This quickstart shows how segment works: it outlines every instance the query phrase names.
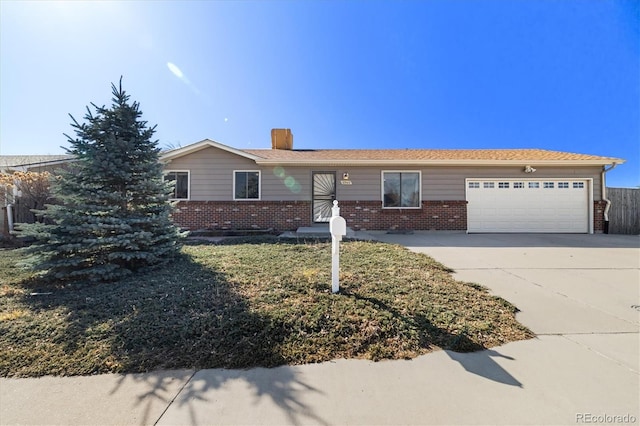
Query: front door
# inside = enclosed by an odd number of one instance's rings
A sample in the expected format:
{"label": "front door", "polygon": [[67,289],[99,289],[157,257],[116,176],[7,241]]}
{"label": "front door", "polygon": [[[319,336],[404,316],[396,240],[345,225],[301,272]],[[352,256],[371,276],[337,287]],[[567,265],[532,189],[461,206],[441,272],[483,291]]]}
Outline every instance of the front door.
{"label": "front door", "polygon": [[332,213],[333,202],[336,197],[336,176],[335,172],[313,172],[313,188],[312,192],[313,220],[314,223],[329,223]]}

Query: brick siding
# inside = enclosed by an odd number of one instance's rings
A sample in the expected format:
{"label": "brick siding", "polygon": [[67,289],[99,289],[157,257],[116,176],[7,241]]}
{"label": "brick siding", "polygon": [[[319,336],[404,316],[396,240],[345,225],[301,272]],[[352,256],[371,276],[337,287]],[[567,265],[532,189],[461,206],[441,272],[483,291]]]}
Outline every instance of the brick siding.
{"label": "brick siding", "polygon": [[[279,231],[295,230],[299,227],[311,226],[311,201],[258,201],[254,202],[224,201],[180,201],[173,215],[174,221],[183,228],[191,230],[204,229],[226,230],[231,229],[265,229],[272,228]],[[380,201],[344,201],[340,202],[341,216],[345,218],[349,227],[355,230],[467,230],[467,201],[422,201],[422,209],[382,209]],[[602,232],[604,228],[604,209],[607,204],[603,201],[594,201],[594,232]]]}
{"label": "brick siding", "polygon": [[[307,201],[288,202],[270,201],[243,202],[235,201],[180,201],[173,215],[174,221],[183,228],[191,230],[204,229],[224,230],[229,229],[265,229],[272,228],[279,231],[296,230],[299,226],[311,226],[311,202]],[[348,226],[355,230],[466,230],[466,201],[423,201],[421,209],[382,209],[380,201],[341,201],[341,214],[346,220]]]}
{"label": "brick siding", "polygon": [[355,230],[467,230],[467,201],[422,201],[422,209],[382,209],[380,201],[341,201],[340,206],[340,214],[347,220],[347,226]]}
{"label": "brick siding", "polygon": [[594,206],[593,225],[594,233],[600,232],[604,232],[604,210],[606,206],[606,201],[594,201]]}
{"label": "brick siding", "polygon": [[244,230],[273,228],[280,231],[289,230],[294,230],[301,226],[310,226],[310,202],[302,201],[259,201],[253,202],[241,201],[179,201],[173,214],[173,220],[182,228],[191,230],[208,229],[218,230],[239,229]]}

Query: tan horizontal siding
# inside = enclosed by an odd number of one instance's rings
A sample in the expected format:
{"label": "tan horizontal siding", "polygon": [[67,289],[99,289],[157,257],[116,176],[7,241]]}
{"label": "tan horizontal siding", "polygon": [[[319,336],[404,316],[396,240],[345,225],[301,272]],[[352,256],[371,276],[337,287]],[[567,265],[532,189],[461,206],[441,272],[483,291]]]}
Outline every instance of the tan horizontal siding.
{"label": "tan horizontal siding", "polygon": [[[346,169],[340,169],[338,177],[338,184],[337,193],[338,199],[343,199],[346,201],[381,201],[381,168],[373,167],[353,167]],[[350,185],[342,185],[340,181],[344,172],[349,173],[349,180],[353,183]],[[384,170],[397,170],[397,168],[389,167]],[[416,170],[414,167],[409,170]]]}
{"label": "tan horizontal siding", "polygon": [[[311,201],[312,183],[313,172],[336,172],[336,195],[339,200],[380,200],[380,169],[374,168],[355,168],[345,169],[326,167],[283,167],[274,172],[275,167],[263,168],[263,199],[268,201],[283,200]],[[286,178],[291,178],[300,185],[300,192],[294,193],[287,184]],[[352,185],[342,185],[341,182],[344,172],[349,172]]]}
{"label": "tan horizontal siding", "polygon": [[[337,198],[347,201],[361,200],[366,201],[381,200],[381,174],[382,170],[422,171],[422,199],[427,201],[444,200],[465,200],[465,178],[514,178],[531,179],[554,178],[592,178],[594,187],[594,200],[599,200],[601,194],[600,175],[601,167],[577,167],[573,168],[559,167],[536,167],[537,171],[532,174],[525,174],[522,167],[435,167],[419,168],[409,167],[405,168],[389,167],[385,168],[365,167],[353,167],[346,169],[337,169]],[[348,172],[352,185],[341,185],[340,181],[343,172]]]}
{"label": "tan horizontal siding", "polygon": [[530,180],[549,178],[593,178],[594,200],[601,200],[600,167],[576,167],[572,168],[562,167],[536,167],[537,172],[525,175],[521,167],[442,167],[433,167],[423,170],[423,200],[465,200],[465,178],[508,178]]}
{"label": "tan horizontal siding", "polygon": [[165,166],[165,170],[188,170],[190,174],[190,199],[196,201],[225,201],[233,199],[233,170],[255,170],[259,169],[253,161],[216,148],[210,147],[174,160]]}
{"label": "tan horizontal siding", "polygon": [[[351,169],[312,167],[284,167],[278,170],[278,176],[274,171],[275,168],[263,168],[263,199],[268,201],[283,200],[311,200],[312,184],[312,172],[336,172],[336,195],[339,200],[380,200],[380,169],[356,167]],[[294,193],[286,183],[286,178],[293,178],[300,186],[300,192]],[[344,172],[348,172],[352,185],[342,185],[341,183]]]}
{"label": "tan horizontal siding", "polygon": [[[189,170],[191,179],[190,198],[195,201],[224,201],[233,199],[233,170],[261,170],[261,199],[265,201],[310,201],[312,189],[312,171],[336,172],[336,193],[338,200],[353,201],[381,201],[381,170],[391,170],[422,171],[422,199],[426,201],[445,200],[465,200],[465,178],[511,178],[532,179],[555,178],[593,178],[593,194],[595,202],[601,199],[600,166],[576,167],[535,167],[537,171],[532,174],[525,174],[522,167],[468,167],[437,166],[423,167],[343,167],[291,167],[257,166],[253,161],[216,148],[210,147],[172,161],[164,168],[168,170]],[[340,184],[344,172],[349,173],[350,185]]]}
{"label": "tan horizontal siding", "polygon": [[274,167],[261,167],[262,173],[262,200],[267,201],[307,201],[311,200],[311,169],[307,168],[285,167],[280,168]]}

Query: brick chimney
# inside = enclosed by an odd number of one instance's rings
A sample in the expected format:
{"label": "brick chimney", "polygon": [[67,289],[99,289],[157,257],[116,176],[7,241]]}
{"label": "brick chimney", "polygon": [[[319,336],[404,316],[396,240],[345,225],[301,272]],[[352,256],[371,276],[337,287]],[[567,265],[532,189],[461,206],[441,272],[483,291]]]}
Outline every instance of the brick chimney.
{"label": "brick chimney", "polygon": [[272,149],[291,150],[293,149],[293,137],[291,129],[272,129],[271,132],[272,145]]}

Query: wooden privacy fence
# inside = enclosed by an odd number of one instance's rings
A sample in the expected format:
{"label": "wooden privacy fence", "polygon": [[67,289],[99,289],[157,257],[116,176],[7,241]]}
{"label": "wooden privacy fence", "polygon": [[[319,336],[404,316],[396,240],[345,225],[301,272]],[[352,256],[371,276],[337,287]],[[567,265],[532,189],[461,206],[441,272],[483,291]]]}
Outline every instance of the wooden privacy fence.
{"label": "wooden privacy fence", "polygon": [[[12,214],[13,222],[14,224],[27,223],[34,223],[37,219],[35,214],[31,211],[34,207],[33,202],[26,201],[19,197],[18,196],[13,204]],[[9,228],[8,230],[7,206],[0,207],[0,236],[8,236]]]}
{"label": "wooden privacy fence", "polygon": [[609,233],[614,234],[629,234],[636,235],[640,234],[640,189],[624,188],[607,188],[607,197],[611,202],[611,207],[609,211]]}
{"label": "wooden privacy fence", "polygon": [[31,211],[35,206],[34,202],[20,197],[17,197],[14,204],[14,223],[34,223],[36,220],[36,215]]}
{"label": "wooden privacy fence", "polygon": [[8,235],[8,224],[6,207],[2,207],[1,209],[0,207],[0,239],[4,236]]}

